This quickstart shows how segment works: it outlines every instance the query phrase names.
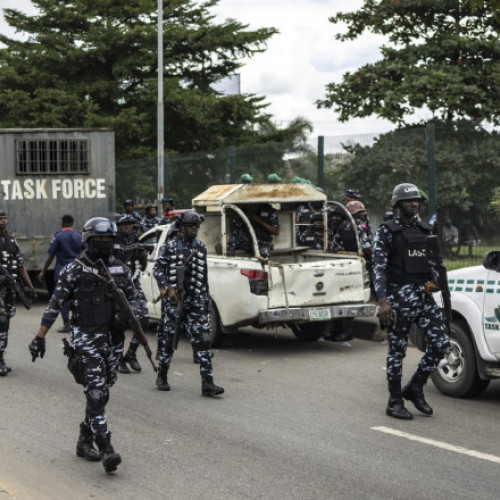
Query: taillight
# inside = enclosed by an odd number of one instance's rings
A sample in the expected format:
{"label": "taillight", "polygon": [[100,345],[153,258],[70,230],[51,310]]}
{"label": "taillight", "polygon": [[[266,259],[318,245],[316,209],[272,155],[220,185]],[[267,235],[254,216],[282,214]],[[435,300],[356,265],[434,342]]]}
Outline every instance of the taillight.
{"label": "taillight", "polygon": [[261,270],[249,269],[242,269],[241,272],[242,275],[246,276],[251,280],[267,280],[267,272]]}
{"label": "taillight", "polygon": [[267,294],[268,290],[268,282],[267,280],[268,276],[267,272],[261,270],[249,269],[242,269],[241,274],[249,279],[249,284],[251,293],[259,295],[263,295]]}

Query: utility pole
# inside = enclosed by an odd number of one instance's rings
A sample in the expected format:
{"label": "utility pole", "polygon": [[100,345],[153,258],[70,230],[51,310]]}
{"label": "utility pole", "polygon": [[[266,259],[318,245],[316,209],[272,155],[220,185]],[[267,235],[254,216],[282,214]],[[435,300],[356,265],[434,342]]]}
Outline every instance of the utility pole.
{"label": "utility pole", "polygon": [[157,163],[158,175],[157,179],[158,187],[157,197],[159,201],[164,195],[166,188],[165,184],[164,169],[164,118],[163,81],[164,83],[163,74],[164,63],[163,50],[163,0],[158,0],[158,32],[157,36],[158,42],[158,60],[157,67],[158,78],[157,119]]}

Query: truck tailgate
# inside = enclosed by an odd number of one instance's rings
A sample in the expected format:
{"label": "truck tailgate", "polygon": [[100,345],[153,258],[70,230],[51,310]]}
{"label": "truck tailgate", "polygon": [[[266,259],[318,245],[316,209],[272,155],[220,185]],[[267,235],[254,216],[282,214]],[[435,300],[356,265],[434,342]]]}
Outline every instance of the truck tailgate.
{"label": "truck tailgate", "polygon": [[268,270],[269,276],[269,308],[304,306],[320,306],[330,304],[357,302],[366,302],[368,298],[364,283],[363,266],[360,259],[333,259],[329,260],[301,263],[287,264],[271,263]]}

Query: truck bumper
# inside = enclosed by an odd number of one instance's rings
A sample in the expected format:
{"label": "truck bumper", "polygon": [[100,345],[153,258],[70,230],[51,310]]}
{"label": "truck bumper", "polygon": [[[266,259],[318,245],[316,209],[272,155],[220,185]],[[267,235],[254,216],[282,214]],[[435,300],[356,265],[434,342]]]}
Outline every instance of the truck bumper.
{"label": "truck bumper", "polygon": [[278,323],[321,321],[327,321],[338,318],[351,317],[367,317],[374,316],[376,312],[376,306],[373,304],[348,304],[344,305],[340,305],[321,307],[303,307],[281,308],[259,311],[259,323],[266,324],[275,322]]}

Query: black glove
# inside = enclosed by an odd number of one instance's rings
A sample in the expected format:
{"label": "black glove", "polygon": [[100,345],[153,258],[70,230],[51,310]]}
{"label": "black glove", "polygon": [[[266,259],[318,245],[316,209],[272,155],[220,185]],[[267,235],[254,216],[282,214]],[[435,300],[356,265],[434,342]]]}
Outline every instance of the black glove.
{"label": "black glove", "polygon": [[34,302],[37,297],[37,295],[34,288],[32,289],[27,291],[27,295],[28,299],[32,302]]}
{"label": "black glove", "polygon": [[29,345],[29,349],[32,356],[32,362],[34,362],[35,361],[37,357],[43,358],[45,353],[45,339],[37,336],[36,335]]}

